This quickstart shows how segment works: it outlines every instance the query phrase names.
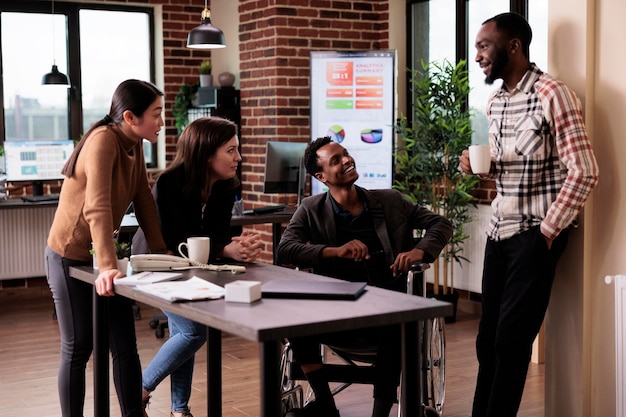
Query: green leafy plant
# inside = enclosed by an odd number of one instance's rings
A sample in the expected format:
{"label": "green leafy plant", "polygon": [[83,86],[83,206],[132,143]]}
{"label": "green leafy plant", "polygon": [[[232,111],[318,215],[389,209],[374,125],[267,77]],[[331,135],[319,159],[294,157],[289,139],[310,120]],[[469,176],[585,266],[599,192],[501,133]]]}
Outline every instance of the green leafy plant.
{"label": "green leafy plant", "polygon": [[175,119],[175,125],[180,136],[185,126],[188,124],[188,109],[192,106],[192,102],[195,98],[199,87],[199,83],[195,83],[193,84],[184,84],[180,87],[175,99],[175,101],[172,110],[173,115]]}
{"label": "green leafy plant", "polygon": [[442,62],[422,63],[422,69],[410,71],[413,97],[411,122],[403,115],[394,127],[403,141],[396,151],[396,175],[393,187],[399,190],[411,201],[427,207],[451,221],[454,228],[453,237],[438,259],[433,263],[434,281],[434,293],[439,295],[441,278],[444,295],[454,291],[454,276],[451,262],[469,261],[462,256],[463,244],[468,237],[463,226],[472,220],[469,207],[475,206],[471,192],[478,184],[478,177],[463,174],[458,168],[461,154],[471,143],[472,132],[467,100],[470,89],[466,61],[461,61],[455,65],[446,61]]}
{"label": "green leafy plant", "polygon": [[[118,238],[119,236],[119,232],[117,229],[113,234],[115,251],[117,259],[122,259],[131,256],[131,247],[129,243],[125,242],[120,242]],[[96,254],[93,248],[88,251],[92,255]]]}
{"label": "green leafy plant", "polygon": [[211,75],[212,67],[212,65],[211,60],[205,60],[200,63],[199,68],[200,74],[209,75]]}

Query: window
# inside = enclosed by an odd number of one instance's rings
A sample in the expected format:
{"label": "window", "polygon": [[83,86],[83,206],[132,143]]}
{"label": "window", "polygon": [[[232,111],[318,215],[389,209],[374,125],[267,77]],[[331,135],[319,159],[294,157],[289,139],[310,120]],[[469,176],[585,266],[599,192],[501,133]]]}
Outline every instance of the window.
{"label": "window", "polygon": [[[488,143],[487,121],[485,112],[488,96],[499,84],[489,85],[484,84],[484,75],[474,60],[475,53],[474,44],[476,34],[483,21],[501,12],[512,11],[526,15],[533,31],[533,38],[530,49],[531,61],[536,63],[543,70],[547,70],[547,2],[540,0],[410,0],[408,12],[410,16],[407,63],[414,68],[421,68],[421,62],[440,61],[446,59],[453,63],[464,58],[468,64],[471,91],[468,100],[469,105],[473,112],[472,126],[474,131],[472,143]],[[409,107],[405,114],[412,114]],[[410,91],[406,97],[411,97]]]}
{"label": "window", "polygon": [[[52,15],[51,2],[25,2],[18,0],[8,2],[0,14],[0,38],[3,81],[0,89],[3,105],[1,116],[0,142],[16,140],[67,139],[78,140],[91,125],[108,113],[112,94],[116,86],[125,79],[134,78],[154,81],[154,12],[152,8],[115,5],[54,2],[54,15]],[[42,76],[50,71],[53,63],[70,79],[70,87],[41,85]],[[148,166],[156,166],[156,146],[146,141],[144,145]]]}

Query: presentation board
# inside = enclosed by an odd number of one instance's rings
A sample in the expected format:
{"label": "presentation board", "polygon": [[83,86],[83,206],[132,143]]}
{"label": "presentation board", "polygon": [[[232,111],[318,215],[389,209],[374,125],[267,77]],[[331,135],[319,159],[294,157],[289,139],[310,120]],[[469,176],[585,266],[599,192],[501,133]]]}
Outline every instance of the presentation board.
{"label": "presentation board", "polygon": [[[323,136],[330,136],[332,140],[344,146],[355,159],[359,176],[358,185],[370,189],[378,189],[391,188],[393,163],[394,137],[395,80],[397,75],[395,50],[381,50],[377,51],[312,51],[310,56],[311,80],[311,140]],[[312,195],[326,191],[326,187],[320,182],[312,178]]]}

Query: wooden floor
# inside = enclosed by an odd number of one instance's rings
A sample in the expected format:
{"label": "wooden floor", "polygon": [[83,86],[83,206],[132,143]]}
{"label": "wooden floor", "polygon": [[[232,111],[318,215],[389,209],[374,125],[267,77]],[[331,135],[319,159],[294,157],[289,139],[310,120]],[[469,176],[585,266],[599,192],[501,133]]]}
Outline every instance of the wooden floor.
{"label": "wooden floor", "polygon": [[[5,417],[35,417],[60,416],[57,394],[56,379],[60,347],[58,326],[52,315],[53,310],[51,297],[47,288],[0,290],[0,414]],[[477,325],[477,316],[460,311],[456,323],[447,325],[447,389],[444,413],[445,417],[469,417],[477,367],[474,350],[474,341]],[[260,402],[258,346],[254,343],[224,334],[223,343],[224,417],[258,416]],[[519,417],[543,417],[543,388],[544,366],[531,364]],[[354,386],[336,396],[342,417],[366,417],[371,414],[371,386]],[[143,366],[147,365],[164,341],[155,337],[154,330],[150,329],[149,322],[156,311],[150,307],[141,305],[142,318],[136,321],[139,350]],[[206,352],[204,347],[197,356],[191,407],[195,417],[206,417]],[[165,380],[155,391],[148,413],[150,417],[169,417],[169,381]],[[87,376],[88,384],[84,417],[93,417],[92,371],[90,362]],[[111,416],[116,417],[120,415],[113,388],[111,388]]]}

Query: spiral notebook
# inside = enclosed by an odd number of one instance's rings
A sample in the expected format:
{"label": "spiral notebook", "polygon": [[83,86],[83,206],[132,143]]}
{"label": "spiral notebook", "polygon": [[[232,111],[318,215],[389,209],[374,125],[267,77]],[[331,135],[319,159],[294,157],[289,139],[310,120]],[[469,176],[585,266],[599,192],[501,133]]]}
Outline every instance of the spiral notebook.
{"label": "spiral notebook", "polygon": [[366,282],[332,281],[280,280],[271,280],[262,285],[262,297],[267,298],[317,299],[340,300],[356,300],[365,292]]}

